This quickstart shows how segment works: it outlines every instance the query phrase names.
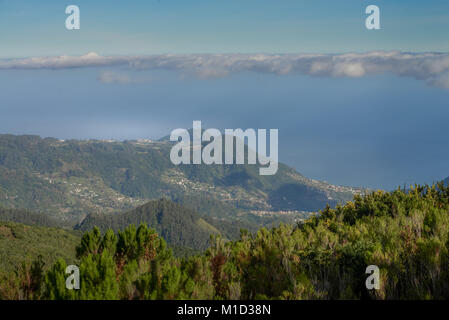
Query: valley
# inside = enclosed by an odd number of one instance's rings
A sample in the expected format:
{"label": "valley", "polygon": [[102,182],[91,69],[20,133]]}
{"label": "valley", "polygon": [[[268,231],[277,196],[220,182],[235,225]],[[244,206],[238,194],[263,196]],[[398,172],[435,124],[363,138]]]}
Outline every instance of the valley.
{"label": "valley", "polygon": [[185,165],[173,166],[168,159],[172,143],[165,140],[157,141],[147,140],[125,141],[121,142],[110,140],[62,140],[29,136],[0,135],[0,205],[9,208],[23,208],[46,213],[65,221],[69,224],[76,224],[91,213],[105,214],[122,212],[144,204],[150,200],[161,198],[175,199],[201,196],[210,198],[237,209],[238,215],[260,215],[299,216],[319,210],[328,203],[333,206],[339,202],[343,203],[351,199],[354,195],[365,193],[365,189],[337,186],[306,178],[292,169],[280,163],[278,174],[274,176],[258,176],[256,165]]}

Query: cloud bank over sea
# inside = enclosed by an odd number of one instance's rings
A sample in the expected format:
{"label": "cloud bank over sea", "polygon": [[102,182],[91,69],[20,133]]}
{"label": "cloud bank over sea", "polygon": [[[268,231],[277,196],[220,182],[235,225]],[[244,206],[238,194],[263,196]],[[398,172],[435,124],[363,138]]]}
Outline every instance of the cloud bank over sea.
{"label": "cloud bank over sea", "polygon": [[[230,76],[237,73],[250,72],[283,75],[305,75],[321,77],[342,77],[355,78],[379,74],[392,74],[424,81],[429,85],[442,88],[449,89],[449,53],[408,53],[397,51],[386,52],[382,51],[374,51],[365,53],[325,54],[293,54],[279,55],[257,54],[169,54],[145,56],[102,56],[96,53],[90,53],[80,56],[33,57],[18,59],[6,59],[0,60],[0,69],[63,69],[97,67],[108,67],[121,66],[136,70],[168,70],[204,78],[213,78]],[[130,79],[114,74],[111,80],[111,74],[99,76],[101,82],[130,83]]]}

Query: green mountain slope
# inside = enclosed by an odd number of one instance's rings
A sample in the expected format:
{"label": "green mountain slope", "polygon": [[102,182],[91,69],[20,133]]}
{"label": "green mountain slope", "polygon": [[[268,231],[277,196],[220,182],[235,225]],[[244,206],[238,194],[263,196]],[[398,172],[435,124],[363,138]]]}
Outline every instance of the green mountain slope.
{"label": "green mountain slope", "polygon": [[59,258],[67,259],[67,262],[71,263],[75,261],[75,248],[78,244],[80,240],[80,233],[73,231],[69,231],[61,229],[27,225],[10,222],[0,222],[0,271],[12,271],[23,262],[32,261],[38,257],[38,255],[42,255],[45,266],[49,266],[55,262]]}
{"label": "green mountain slope", "polygon": [[50,138],[43,139],[37,136],[0,135],[0,205],[12,208],[25,208],[37,211],[44,211],[71,221],[78,221],[88,213],[105,213],[129,210],[145,203],[149,200],[164,197],[175,199],[201,196],[218,201],[240,211],[244,210],[257,215],[287,211],[314,211],[326,205],[349,200],[356,194],[364,190],[335,186],[306,178],[287,166],[280,164],[278,172],[275,176],[259,176],[257,165],[189,165],[173,166],[168,158],[173,143],[165,141],[126,141],[122,142],[90,140],[86,141],[70,140],[66,141]]}
{"label": "green mountain slope", "polygon": [[207,222],[199,215],[193,211],[171,201],[164,199],[151,201],[133,210],[127,212],[116,214],[93,214],[89,215],[75,228],[84,231],[90,230],[95,226],[99,227],[103,232],[110,228],[115,231],[122,230],[130,224],[139,226],[142,222],[153,228],[172,246],[177,247],[188,247],[200,250],[207,248],[211,234],[222,234],[216,227]]}
{"label": "green mountain slope", "polygon": [[62,227],[61,223],[55,219],[54,219],[43,213],[37,213],[29,210],[19,209],[6,209],[0,207],[0,221],[5,222],[9,221],[10,222],[23,223],[21,224],[32,225],[50,227]]}

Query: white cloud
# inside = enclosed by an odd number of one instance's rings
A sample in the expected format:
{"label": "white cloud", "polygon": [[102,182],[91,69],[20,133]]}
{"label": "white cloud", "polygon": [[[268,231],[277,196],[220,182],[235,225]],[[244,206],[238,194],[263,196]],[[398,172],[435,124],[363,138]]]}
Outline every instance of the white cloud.
{"label": "white cloud", "polygon": [[[252,72],[277,74],[281,75],[294,74],[329,77],[361,77],[369,75],[388,73],[423,80],[428,84],[448,89],[449,67],[449,53],[407,53],[395,51],[389,52],[378,51],[380,52],[356,53],[351,53],[336,55],[313,54],[283,55],[270,55],[258,54],[254,55],[234,54],[205,54],[134,56],[101,56],[95,53],[79,56],[39,57],[22,59],[0,60],[0,69],[54,69],[96,67],[127,66],[132,69],[147,69],[152,70],[161,69],[178,71],[183,74],[193,74],[202,78],[222,77],[236,73],[248,71]],[[125,82],[124,78],[119,77],[109,82]],[[111,74],[100,77],[107,82],[111,78]]]}
{"label": "white cloud", "polygon": [[36,57],[21,59],[0,60],[0,69],[62,69],[69,68],[92,67],[105,66],[122,65],[128,63],[128,58],[122,57],[109,57],[101,56],[93,52],[92,52],[82,56],[71,56],[41,57]]}

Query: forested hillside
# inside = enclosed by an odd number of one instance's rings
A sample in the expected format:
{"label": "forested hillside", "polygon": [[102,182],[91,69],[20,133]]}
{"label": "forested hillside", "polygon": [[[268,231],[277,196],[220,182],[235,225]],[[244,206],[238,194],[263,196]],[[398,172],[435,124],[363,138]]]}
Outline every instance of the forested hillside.
{"label": "forested hillside", "polygon": [[89,213],[114,213],[130,210],[151,200],[165,197],[191,203],[201,201],[196,205],[204,211],[210,211],[211,204],[219,202],[228,209],[228,216],[235,216],[237,212],[259,216],[270,214],[300,216],[305,212],[317,211],[328,203],[333,206],[339,201],[343,202],[352,199],[353,195],[365,191],[361,189],[336,186],[308,179],[287,166],[280,164],[278,172],[275,176],[260,176],[256,165],[187,165],[175,166],[170,163],[169,153],[173,143],[165,141],[126,141],[122,142],[89,140],[82,141],[74,140],[65,141],[52,138],[43,139],[37,136],[0,135],[0,205],[10,208],[23,208],[47,213],[71,223],[77,223]]}
{"label": "forested hillside", "polygon": [[131,211],[118,214],[92,214],[88,216],[75,228],[80,230],[87,231],[97,227],[104,232],[109,229],[116,231],[123,230],[128,226],[132,224],[137,226],[143,223],[156,230],[160,236],[164,238],[170,245],[188,247],[198,250],[203,250],[207,248],[209,243],[210,235],[215,234],[220,234],[219,230],[204,220],[195,212],[169,200],[162,199],[149,202]]}
{"label": "forested hillside", "polygon": [[154,229],[166,240],[170,247],[186,247],[196,250],[204,250],[209,244],[211,234],[219,234],[226,240],[235,240],[239,237],[241,228],[255,233],[259,226],[265,225],[269,227],[293,220],[283,217],[278,217],[273,219],[256,217],[243,219],[237,215],[235,209],[220,202],[204,198],[181,198],[174,202],[166,199],[153,200],[130,211],[116,214],[90,214],[80,223],[73,227],[77,230],[87,231],[96,226],[102,231],[109,229],[116,231],[123,230],[131,224],[138,225],[143,223]]}
{"label": "forested hillside", "polygon": [[0,207],[0,221],[3,222],[9,221],[10,222],[15,222],[24,224],[29,225],[43,226],[50,227],[60,227],[62,226],[61,222],[51,217],[44,213],[39,213],[28,210],[20,209],[6,209]]}
{"label": "forested hillside", "polygon": [[30,263],[41,254],[45,269],[52,265],[57,259],[62,258],[71,263],[75,261],[75,246],[79,243],[81,235],[79,232],[60,229],[28,225],[10,222],[2,222],[0,219],[0,276],[3,272],[13,270],[23,263]]}
{"label": "forested hillside", "polygon": [[[239,240],[227,241],[217,235],[206,253],[183,259],[174,258],[163,239],[153,230],[142,225],[138,228],[131,226],[116,234],[111,230],[102,234],[98,228],[85,233],[76,250],[81,276],[81,290],[65,290],[65,268],[68,262],[61,259],[46,272],[36,267],[31,279],[32,287],[5,280],[0,284],[0,298],[84,299],[327,299],[443,299],[449,297],[449,187],[440,186],[424,187],[416,186],[407,191],[397,190],[391,193],[378,191],[365,196],[356,196],[353,201],[333,209],[326,206],[320,214],[296,225],[284,225],[271,229],[262,228],[255,235],[242,230]],[[368,265],[377,265],[380,270],[380,290],[367,290],[365,286],[366,275],[365,270]],[[19,279],[24,275],[19,271],[13,276]]]}

